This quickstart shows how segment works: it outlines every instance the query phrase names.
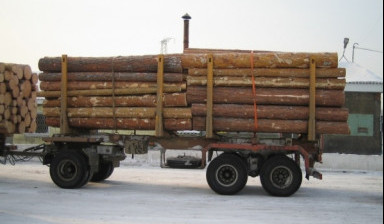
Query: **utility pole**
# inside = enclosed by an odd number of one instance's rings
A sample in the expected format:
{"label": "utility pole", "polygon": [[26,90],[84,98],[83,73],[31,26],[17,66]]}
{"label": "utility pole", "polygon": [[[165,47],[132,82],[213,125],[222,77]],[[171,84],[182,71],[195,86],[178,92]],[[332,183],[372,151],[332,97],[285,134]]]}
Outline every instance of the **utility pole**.
{"label": "utility pole", "polygon": [[170,37],[166,37],[168,38],[163,38],[165,39],[161,40],[161,51],[160,49],[161,54],[167,54],[168,52],[168,42],[172,40],[174,40],[174,38]]}

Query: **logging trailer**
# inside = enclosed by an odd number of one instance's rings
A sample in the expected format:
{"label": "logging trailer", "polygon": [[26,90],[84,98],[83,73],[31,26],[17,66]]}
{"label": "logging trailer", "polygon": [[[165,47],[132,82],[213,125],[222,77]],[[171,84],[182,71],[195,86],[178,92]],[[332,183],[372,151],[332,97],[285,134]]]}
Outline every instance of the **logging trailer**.
{"label": "logging trailer", "polygon": [[[31,157],[35,156],[40,157],[43,164],[49,166],[51,179],[58,187],[71,189],[82,187],[90,181],[98,182],[107,179],[120,164],[128,155],[147,154],[149,148],[154,147],[160,149],[160,167],[165,168],[187,168],[206,169],[206,177],[209,187],[218,194],[229,195],[235,194],[244,188],[249,177],[255,177],[260,176],[262,187],[272,196],[289,196],[293,194],[300,188],[302,181],[302,173],[301,166],[303,166],[306,178],[314,177],[322,180],[322,174],[315,170],[315,162],[322,162],[322,133],[316,133],[316,115],[316,89],[317,85],[316,74],[316,63],[329,66],[328,62],[321,62],[311,55],[306,61],[306,68],[309,74],[309,91],[308,116],[307,124],[301,132],[306,134],[268,133],[258,133],[257,122],[255,83],[253,72],[253,53],[245,51],[241,53],[251,53],[251,70],[253,81],[253,94],[255,127],[249,132],[220,132],[214,131],[214,58],[213,53],[218,53],[213,50],[205,52],[206,58],[191,61],[206,63],[206,85],[206,111],[203,115],[205,120],[201,126],[203,131],[187,131],[179,130],[171,132],[166,131],[164,127],[165,120],[163,117],[164,107],[163,97],[168,88],[164,84],[165,55],[159,55],[152,69],[156,76],[156,86],[151,93],[155,94],[155,135],[126,135],[115,133],[102,133],[85,129],[74,128],[69,125],[67,110],[68,106],[68,58],[64,54],[61,59],[61,91],[55,91],[55,97],[60,97],[60,133],[50,137],[42,138],[45,143],[22,151],[16,150],[16,146],[5,145],[5,139],[8,133],[2,131],[0,126],[0,162],[14,161],[18,158]],[[166,157],[166,151],[182,149],[188,151],[197,151],[201,152],[201,157],[184,156],[172,157]],[[184,53],[189,49],[189,21],[191,17],[187,14],[183,17],[184,21]],[[113,88],[108,94],[112,95],[115,127],[116,131],[115,102],[114,74],[115,68],[112,58],[112,82]],[[118,90],[139,93],[141,88]],[[60,68],[60,60],[54,65]],[[227,60],[220,60],[225,64]],[[268,60],[270,56],[265,62],[270,65]],[[277,57],[278,63],[281,58]]]}
{"label": "logging trailer", "polygon": [[[67,110],[67,57],[63,54],[62,61],[60,134],[42,138],[45,144],[20,151],[14,147],[5,144],[6,133],[0,134],[0,160],[3,156],[3,162],[12,157],[19,156],[36,156],[42,158],[42,163],[49,166],[51,179],[58,187],[71,189],[82,187],[90,181],[102,181],[108,178],[114,170],[127,155],[142,154],[148,153],[148,148],[152,146],[161,147],[161,168],[189,168],[206,169],[206,178],[210,188],[219,194],[228,195],[236,194],[244,188],[249,177],[255,177],[260,176],[262,186],[270,194],[276,196],[290,196],[298,190],[302,182],[301,157],[303,161],[305,176],[308,180],[310,176],[321,179],[322,175],[314,169],[315,162],[322,162],[321,135],[315,133],[315,101],[316,81],[315,77],[316,63],[313,59],[310,64],[310,93],[308,133],[304,135],[294,134],[233,133],[225,132],[213,132],[213,82],[213,59],[211,54],[208,59],[206,130],[201,132],[192,132],[178,131],[170,133],[165,132],[163,128],[163,111],[162,98],[163,94],[164,56],[160,55],[158,59],[158,66],[156,122],[155,135],[150,136],[111,134],[106,134],[85,130],[73,129],[68,125]],[[181,150],[197,150],[201,152],[201,158],[183,156],[167,158],[165,153],[169,150]]]}

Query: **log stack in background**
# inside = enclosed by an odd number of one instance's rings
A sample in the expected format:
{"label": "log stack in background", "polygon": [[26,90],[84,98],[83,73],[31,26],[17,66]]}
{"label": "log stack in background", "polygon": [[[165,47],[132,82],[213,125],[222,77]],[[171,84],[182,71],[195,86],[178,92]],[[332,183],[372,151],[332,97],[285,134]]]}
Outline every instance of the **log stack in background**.
{"label": "log stack in background", "polygon": [[[104,129],[155,130],[157,79],[157,56],[130,56],[128,57],[108,57],[102,58],[68,57],[68,108],[67,112],[70,126],[75,127],[93,129]],[[186,101],[186,85],[185,78],[182,72],[180,56],[166,55],[164,63],[164,126],[165,130],[192,130],[192,117],[191,110]],[[61,66],[61,58],[46,58],[39,60],[39,69],[44,72],[39,75],[41,92],[39,94],[46,98],[43,109],[47,125],[58,127],[60,114]]]}
{"label": "log stack in background", "polygon": [[22,134],[26,132],[30,133],[35,132],[37,127],[36,124],[37,111],[36,100],[38,76],[34,73],[32,73],[30,66],[17,64],[8,64],[0,62],[0,134]]}
{"label": "log stack in background", "polygon": [[[258,125],[258,132],[306,133],[308,128],[309,104],[309,60],[312,55],[316,60],[316,104],[317,134],[348,134],[349,130],[347,122],[348,110],[344,108],[345,69],[337,68],[338,61],[337,54],[329,53],[298,53],[258,52],[253,55],[254,70],[251,69],[251,54],[247,52],[226,51],[213,51],[214,65],[213,125],[214,131],[254,131],[254,98],[252,90],[252,70],[255,77]],[[122,129],[155,130],[157,75],[157,55],[108,58],[68,58],[68,118],[71,126],[92,129]],[[164,130],[205,130],[207,87],[207,55],[210,51],[187,49],[183,55],[166,55],[164,63]],[[39,69],[45,73],[40,74],[42,96],[46,97],[44,108],[47,125],[59,126],[60,102],[61,58],[42,58],[39,62]]]}

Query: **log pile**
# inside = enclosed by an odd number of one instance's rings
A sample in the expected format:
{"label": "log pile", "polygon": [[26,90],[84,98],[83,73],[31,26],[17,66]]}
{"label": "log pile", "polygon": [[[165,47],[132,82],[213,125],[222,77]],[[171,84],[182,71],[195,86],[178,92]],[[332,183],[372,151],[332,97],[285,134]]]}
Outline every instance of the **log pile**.
{"label": "log pile", "polygon": [[[193,130],[206,130],[207,75],[208,53],[213,53],[213,131],[230,131],[298,133],[308,133],[310,72],[310,57],[315,58],[316,64],[316,134],[349,134],[349,128],[347,123],[348,115],[348,110],[343,107],[345,99],[344,89],[346,84],[345,80],[346,70],[337,67],[337,54],[329,53],[318,53],[314,54],[302,53],[260,52],[255,53],[230,51],[214,52],[187,49],[182,57],[182,68],[188,70],[187,83],[187,101],[191,105],[193,118]],[[254,121],[255,113],[257,118],[257,128]],[[256,112],[255,112],[254,99],[256,103]],[[255,94],[252,87],[255,86]]]}
{"label": "log pile", "polygon": [[[244,131],[298,133],[308,133],[310,75],[309,62],[312,56],[316,61],[316,134],[348,134],[349,130],[347,122],[348,110],[344,108],[345,69],[338,68],[338,59],[336,53],[301,53],[257,52],[252,55],[246,51],[213,51],[213,126],[214,131]],[[76,57],[68,58],[68,102],[67,116],[72,127],[95,129],[122,129],[155,130],[157,79],[157,56],[148,55],[110,58],[96,58]],[[206,50],[187,50],[183,55],[166,55],[164,62],[164,87],[163,106],[164,129],[169,131],[182,130],[206,130],[208,53],[212,53]],[[46,58],[39,60],[41,88],[40,96],[45,97],[44,110],[47,125],[60,126],[61,58]],[[256,112],[258,125],[256,131],[253,123]],[[258,104],[255,113],[254,98]],[[256,89],[254,96],[253,85]]]}
{"label": "log pile", "polygon": [[38,76],[34,72],[33,74],[29,65],[12,64],[0,63],[0,134],[22,134],[26,132],[32,133],[36,131],[37,125],[36,127],[37,108],[36,104],[37,88]]}
{"label": "log pile", "polygon": [[[102,58],[68,57],[67,75],[68,105],[67,114],[70,126],[74,127],[92,129],[110,129],[155,130],[155,123],[157,99],[157,71],[158,65],[157,56],[137,56]],[[192,114],[186,100],[186,84],[185,77],[182,73],[180,57],[173,55],[166,55],[164,62],[164,94],[163,98],[164,112],[164,128],[169,131],[180,130],[192,130]],[[39,60],[39,69],[44,72],[39,75],[41,91],[38,95],[46,98],[43,109],[47,125],[60,127],[61,65],[61,58],[46,58]]]}

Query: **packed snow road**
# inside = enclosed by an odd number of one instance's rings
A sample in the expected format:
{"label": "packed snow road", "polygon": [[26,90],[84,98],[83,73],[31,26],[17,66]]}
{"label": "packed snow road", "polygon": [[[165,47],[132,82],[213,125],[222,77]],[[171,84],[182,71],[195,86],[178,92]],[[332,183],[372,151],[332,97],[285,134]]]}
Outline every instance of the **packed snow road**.
{"label": "packed snow road", "polygon": [[141,166],[126,164],[116,170],[109,179],[101,183],[90,183],[81,189],[69,190],[61,189],[54,185],[50,179],[48,167],[42,165],[36,161],[31,162],[0,166],[0,224],[26,223],[31,224],[59,224],[78,223],[82,224],[113,223],[132,223],[136,224],[151,223],[174,224],[191,223],[223,224],[230,223],[265,223],[269,224],[310,223],[360,223],[383,223],[383,172],[346,172],[328,171],[323,173],[324,180],[303,180],[302,186],[298,192],[289,198],[270,197],[262,188],[258,178],[250,178],[245,189],[237,195],[231,196],[223,196],[215,194],[208,186],[205,179],[205,170],[185,170],[163,169],[147,165]]}

